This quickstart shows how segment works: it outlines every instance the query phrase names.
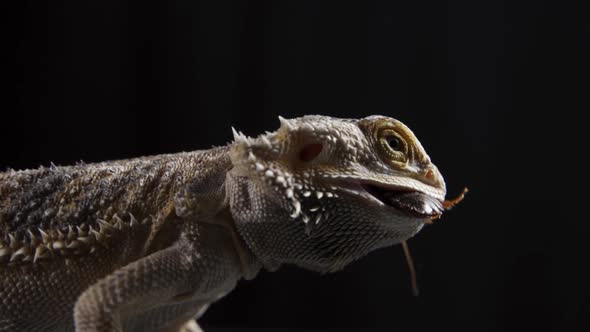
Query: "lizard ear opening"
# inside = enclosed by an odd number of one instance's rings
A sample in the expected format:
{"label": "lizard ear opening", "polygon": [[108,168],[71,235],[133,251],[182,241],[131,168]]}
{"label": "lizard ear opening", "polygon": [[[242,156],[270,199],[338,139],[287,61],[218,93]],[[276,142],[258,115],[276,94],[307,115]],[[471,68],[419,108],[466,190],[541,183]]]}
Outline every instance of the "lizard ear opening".
{"label": "lizard ear opening", "polygon": [[303,147],[299,154],[299,159],[304,162],[308,162],[311,161],[317,157],[321,152],[324,146],[320,143],[310,143],[312,144],[308,144]]}

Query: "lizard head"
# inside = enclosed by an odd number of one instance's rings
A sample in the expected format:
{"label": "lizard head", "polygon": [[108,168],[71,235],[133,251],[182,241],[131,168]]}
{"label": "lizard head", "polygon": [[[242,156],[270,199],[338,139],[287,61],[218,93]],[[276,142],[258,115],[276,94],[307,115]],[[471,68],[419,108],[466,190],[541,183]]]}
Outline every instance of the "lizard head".
{"label": "lizard head", "polygon": [[280,117],[281,127],[275,132],[251,138],[235,131],[230,153],[233,168],[227,175],[226,187],[231,212],[239,232],[254,254],[270,269],[282,263],[292,263],[308,268],[325,272],[337,270],[375,249],[401,242],[415,235],[424,225],[442,214],[446,190],[443,178],[412,131],[398,120],[382,116],[373,116],[358,120],[333,118],[324,116],[307,116],[288,120]]}

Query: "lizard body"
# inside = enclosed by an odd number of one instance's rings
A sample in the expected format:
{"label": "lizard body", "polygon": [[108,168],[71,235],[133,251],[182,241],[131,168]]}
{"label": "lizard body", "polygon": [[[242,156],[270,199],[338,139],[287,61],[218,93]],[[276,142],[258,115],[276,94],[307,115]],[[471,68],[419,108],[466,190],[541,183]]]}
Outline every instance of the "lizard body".
{"label": "lizard body", "polygon": [[293,264],[322,272],[334,271],[378,248],[396,244],[416,234],[424,224],[442,215],[446,191],[443,178],[411,131],[399,121],[379,115],[358,120],[314,116],[288,120],[281,118],[281,127],[275,132],[250,138],[234,131],[234,141],[226,146],[205,150],[108,162],[0,173],[0,331],[164,331],[199,330],[194,321],[210,304],[229,292],[241,278],[253,278],[262,267],[273,271],[283,264]]}

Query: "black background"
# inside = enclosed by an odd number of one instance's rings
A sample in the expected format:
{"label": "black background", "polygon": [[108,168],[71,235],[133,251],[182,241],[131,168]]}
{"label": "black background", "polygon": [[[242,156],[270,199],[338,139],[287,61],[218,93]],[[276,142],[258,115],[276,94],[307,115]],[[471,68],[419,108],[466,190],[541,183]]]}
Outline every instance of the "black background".
{"label": "black background", "polygon": [[33,168],[53,162],[59,165],[207,148],[231,141],[231,125],[252,136],[278,127],[277,114],[289,118],[311,113],[353,118],[379,113],[400,119],[412,128],[446,178],[450,197],[467,185],[471,190],[464,203],[408,242],[417,265],[421,296],[413,298],[401,247],[382,249],[338,273],[324,276],[289,266],[240,283],[237,289],[210,309],[200,322],[206,327],[271,327],[399,331],[460,330],[489,331],[590,330],[590,276],[587,240],[590,233],[586,206],[572,203],[574,192],[563,185],[570,182],[581,187],[588,171],[584,157],[576,153],[576,142],[587,141],[584,130],[575,130],[574,114],[588,112],[589,15],[579,4],[559,1],[393,1],[371,2],[283,1],[208,1],[129,2],[105,1],[20,1],[17,8],[2,13],[11,21],[3,33],[4,82],[2,111],[0,168]]}

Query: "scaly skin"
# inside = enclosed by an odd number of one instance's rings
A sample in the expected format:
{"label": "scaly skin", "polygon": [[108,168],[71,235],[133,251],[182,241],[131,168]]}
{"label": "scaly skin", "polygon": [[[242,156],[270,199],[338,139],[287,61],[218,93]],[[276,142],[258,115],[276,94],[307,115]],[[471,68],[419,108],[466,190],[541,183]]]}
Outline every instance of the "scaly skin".
{"label": "scaly skin", "polygon": [[417,233],[425,223],[441,216],[446,192],[444,180],[412,132],[397,120],[376,116],[358,120],[308,116],[291,120],[281,119],[281,127],[275,132],[250,139],[234,131],[234,141],[227,146],[208,150],[93,164],[0,173],[0,331],[197,331],[195,321],[210,304],[229,292],[240,278],[253,278],[262,267],[275,271],[281,264],[293,264],[322,272],[335,271],[375,249],[404,241]]}

